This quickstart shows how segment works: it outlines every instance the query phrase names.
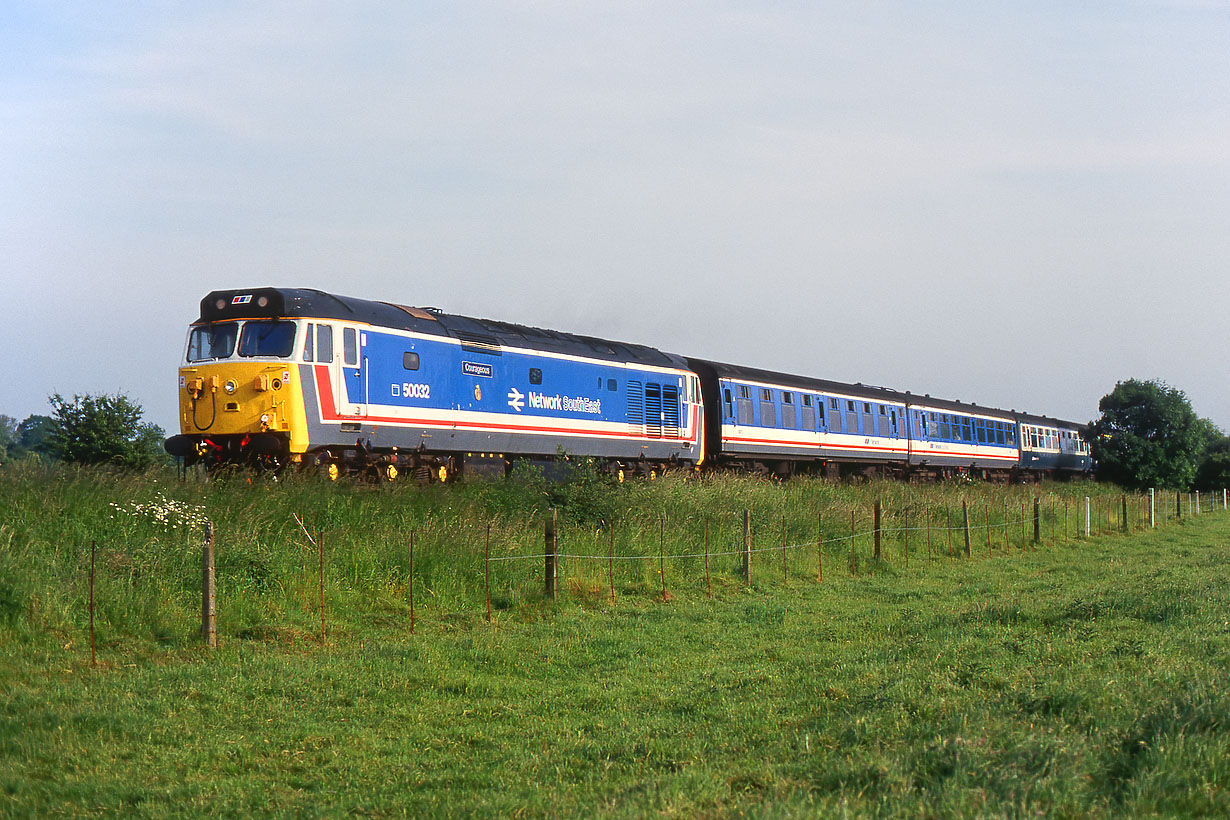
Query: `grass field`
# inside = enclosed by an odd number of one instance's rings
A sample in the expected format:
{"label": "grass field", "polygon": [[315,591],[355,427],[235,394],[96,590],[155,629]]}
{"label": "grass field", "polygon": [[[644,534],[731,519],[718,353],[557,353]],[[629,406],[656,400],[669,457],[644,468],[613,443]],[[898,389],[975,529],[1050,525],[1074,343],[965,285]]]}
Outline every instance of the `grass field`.
{"label": "grass field", "polygon": [[[605,488],[583,474],[560,486],[525,480],[444,492],[303,483],[181,482],[164,475],[129,477],[53,468],[0,470],[0,815],[9,816],[641,816],[1178,817],[1230,815],[1230,588],[1226,583],[1230,517],[1222,510],[1143,531],[1084,540],[1064,539],[1060,511],[1088,493],[1101,497],[1103,530],[1117,530],[1121,496],[1087,486],[1035,487],[774,484],[741,478]],[[563,558],[560,600],[543,600],[541,563],[533,558],[492,562],[494,621],[486,622],[483,553],[488,524],[497,558],[540,554],[543,510],[561,505],[561,551],[605,556],[615,526],[614,603],[609,560]],[[732,554],[711,557],[712,600],[699,557],[666,559],[667,601],[661,600],[658,553],[697,555],[707,522],[714,554],[738,547],[743,509],[752,510],[758,550],[787,544],[785,582],[779,550],[755,553],[753,585],[745,585]],[[206,650],[199,641],[200,538],[191,521],[206,515],[218,532],[219,649]],[[895,532],[875,562],[869,535],[855,542],[860,574],[850,576],[848,533],[868,529],[875,499],[883,501],[887,527],[911,529],[907,569],[904,532]],[[975,524],[972,558],[947,558],[947,524],[959,522],[964,499]],[[97,542],[98,666],[90,664],[87,605],[90,541]],[[326,641],[319,638],[319,559],[294,516],[326,537]],[[415,533],[416,632],[409,633],[409,533]],[[1042,546],[1030,545],[1032,497],[1043,497]],[[823,582],[815,553],[817,514],[824,524]],[[925,527],[935,527],[929,562]]]}

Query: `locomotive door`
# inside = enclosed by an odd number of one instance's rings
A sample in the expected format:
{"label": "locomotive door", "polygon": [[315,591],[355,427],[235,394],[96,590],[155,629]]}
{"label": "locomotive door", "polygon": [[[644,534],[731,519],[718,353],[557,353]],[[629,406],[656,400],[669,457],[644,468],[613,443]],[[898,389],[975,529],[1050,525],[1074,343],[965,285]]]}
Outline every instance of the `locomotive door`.
{"label": "locomotive door", "polygon": [[367,392],[368,388],[364,358],[366,334],[353,327],[342,327],[342,356],[334,358],[334,383],[339,386],[337,397],[337,411],[339,415],[356,417],[366,415]]}

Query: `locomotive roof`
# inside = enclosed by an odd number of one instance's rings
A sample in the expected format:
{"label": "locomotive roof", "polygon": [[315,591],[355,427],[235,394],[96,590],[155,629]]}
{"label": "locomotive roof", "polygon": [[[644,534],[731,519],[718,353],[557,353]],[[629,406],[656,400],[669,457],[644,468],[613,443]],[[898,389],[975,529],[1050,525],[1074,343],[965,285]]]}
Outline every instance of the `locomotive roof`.
{"label": "locomotive roof", "polygon": [[451,338],[486,347],[513,346],[612,361],[624,361],[663,367],[688,367],[683,358],[652,347],[498,321],[445,313],[433,308],[421,308],[336,295],[315,289],[264,287],[210,292],[201,302],[200,323],[234,319],[267,318],[313,318],[360,322],[377,326]]}

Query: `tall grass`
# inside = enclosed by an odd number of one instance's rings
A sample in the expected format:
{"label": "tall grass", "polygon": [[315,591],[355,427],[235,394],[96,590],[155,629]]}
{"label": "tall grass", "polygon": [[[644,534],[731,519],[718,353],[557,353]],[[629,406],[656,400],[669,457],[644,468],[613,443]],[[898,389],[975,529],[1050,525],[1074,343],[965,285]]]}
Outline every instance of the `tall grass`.
{"label": "tall grass", "polygon": [[[1122,511],[1118,490],[1085,483],[1013,488],[968,482],[918,486],[889,482],[838,484],[805,477],[782,483],[749,476],[670,473],[655,482],[612,483],[581,462],[557,482],[525,469],[509,480],[447,487],[337,482],[293,475],[276,481],[239,474],[215,479],[156,471],[140,475],[44,464],[14,464],[0,472],[0,628],[15,641],[79,635],[86,620],[91,543],[96,545],[96,627],[104,645],[129,640],[176,644],[192,640],[199,625],[201,520],[211,521],[215,532],[219,628],[223,637],[265,630],[309,637],[320,632],[319,546],[323,541],[325,614],[336,632],[373,618],[407,620],[412,586],[418,617],[441,620],[484,614],[489,583],[492,606],[502,616],[523,616],[543,603],[543,520],[554,507],[558,515],[562,606],[585,606],[606,599],[613,583],[617,596],[697,595],[742,589],[743,513],[750,510],[753,528],[753,584],[763,586],[834,573],[914,573],[964,552],[962,503],[968,504],[972,553],[977,559],[1033,547],[1033,499],[1041,498],[1043,542],[1068,542],[1077,537],[1084,495],[1093,496],[1102,512],[1094,528],[1117,529]],[[883,511],[880,561],[873,560],[873,509],[878,501]],[[1136,498],[1129,505],[1130,524],[1139,527],[1143,512]]]}

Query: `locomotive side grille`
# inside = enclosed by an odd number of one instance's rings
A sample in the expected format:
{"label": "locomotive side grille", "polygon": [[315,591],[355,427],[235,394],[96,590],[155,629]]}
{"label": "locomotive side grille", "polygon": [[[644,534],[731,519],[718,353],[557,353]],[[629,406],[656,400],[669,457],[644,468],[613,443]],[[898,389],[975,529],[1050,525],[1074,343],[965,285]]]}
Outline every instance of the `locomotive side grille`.
{"label": "locomotive side grille", "polygon": [[644,436],[644,387],[641,382],[630,379],[627,383],[627,414],[631,433],[637,436]]}
{"label": "locomotive side grille", "polygon": [[649,438],[663,438],[663,405],[661,384],[647,383],[645,387],[645,435]]}
{"label": "locomotive side grille", "polygon": [[680,434],[680,412],[679,395],[677,386],[663,384],[662,389],[662,436],[668,438],[678,438]]}

